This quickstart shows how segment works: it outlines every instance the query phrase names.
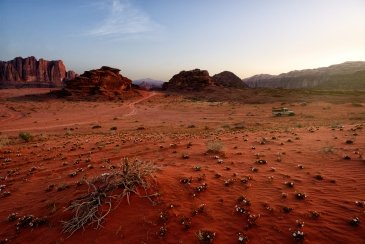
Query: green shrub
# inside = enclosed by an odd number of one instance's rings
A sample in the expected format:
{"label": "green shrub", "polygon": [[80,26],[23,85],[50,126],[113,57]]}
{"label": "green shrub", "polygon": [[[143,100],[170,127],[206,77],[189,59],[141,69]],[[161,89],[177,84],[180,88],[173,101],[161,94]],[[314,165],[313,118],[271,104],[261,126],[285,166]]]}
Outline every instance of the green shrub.
{"label": "green shrub", "polygon": [[24,142],[29,142],[33,137],[29,132],[21,132],[20,131],[19,136]]}

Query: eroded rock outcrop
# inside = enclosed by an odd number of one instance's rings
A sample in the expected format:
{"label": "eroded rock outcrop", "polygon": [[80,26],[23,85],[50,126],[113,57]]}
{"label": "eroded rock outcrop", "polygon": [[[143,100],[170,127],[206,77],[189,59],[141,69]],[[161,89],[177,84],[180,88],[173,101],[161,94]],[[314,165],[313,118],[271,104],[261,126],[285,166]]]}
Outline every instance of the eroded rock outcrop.
{"label": "eroded rock outcrop", "polygon": [[286,73],[283,73],[279,75],[256,75],[252,77],[244,79],[243,80],[249,87],[256,88],[280,88],[291,89],[314,88],[320,88],[332,90],[335,89],[341,90],[343,89],[348,90],[365,89],[365,62],[357,61],[359,62],[347,62],[340,64],[314,69],[297,70]]}
{"label": "eroded rock outcrop", "polygon": [[208,71],[204,70],[196,69],[189,71],[182,71],[178,74],[174,75],[169,81],[164,83],[162,88],[165,90],[175,91],[179,90],[188,91],[200,91],[209,86],[211,86],[215,85],[215,83],[213,79],[209,75]]}
{"label": "eroded rock outcrop", "polygon": [[224,71],[220,73],[215,75],[212,77],[217,85],[220,85],[225,87],[240,88],[246,88],[249,86],[243,82],[240,78],[233,73],[229,71]]}
{"label": "eroded rock outcrop", "polygon": [[126,77],[119,74],[120,70],[119,69],[103,66],[99,69],[91,70],[85,72],[81,75],[72,80],[66,81],[66,85],[64,91],[67,95],[71,95],[77,97],[86,97],[95,95],[98,96],[113,97],[118,96],[131,89],[132,85],[132,81]]}
{"label": "eroded rock outcrop", "polygon": [[51,86],[61,86],[64,80],[74,78],[76,74],[72,71],[67,72],[64,64],[62,60],[58,60],[50,61],[42,59],[37,60],[35,57],[31,56],[26,58],[18,57],[10,61],[0,61],[0,85],[20,85],[35,84],[33,85],[42,84],[47,84]]}

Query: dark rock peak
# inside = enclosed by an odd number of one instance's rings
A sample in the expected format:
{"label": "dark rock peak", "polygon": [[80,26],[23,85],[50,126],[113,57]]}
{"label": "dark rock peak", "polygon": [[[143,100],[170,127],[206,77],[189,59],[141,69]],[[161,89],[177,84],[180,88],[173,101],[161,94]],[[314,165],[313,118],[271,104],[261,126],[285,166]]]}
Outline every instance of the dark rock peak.
{"label": "dark rock peak", "polygon": [[233,73],[229,71],[224,71],[220,73],[213,76],[213,80],[214,79],[216,84],[219,85],[226,87],[240,88],[244,88],[248,87],[238,76]]}
{"label": "dark rock peak", "polygon": [[163,85],[163,89],[166,90],[179,90],[194,91],[198,91],[202,90],[207,87],[215,85],[215,83],[213,79],[209,75],[208,71],[206,70],[194,69],[195,70],[186,71],[182,71],[178,74],[174,75],[169,81],[170,82],[165,82]]}

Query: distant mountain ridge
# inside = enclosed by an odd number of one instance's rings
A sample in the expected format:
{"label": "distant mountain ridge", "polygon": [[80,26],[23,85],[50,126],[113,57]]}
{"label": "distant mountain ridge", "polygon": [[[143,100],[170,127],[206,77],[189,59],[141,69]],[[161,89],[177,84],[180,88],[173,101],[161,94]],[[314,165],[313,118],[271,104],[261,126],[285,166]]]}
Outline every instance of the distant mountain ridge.
{"label": "distant mountain ridge", "polygon": [[135,80],[132,82],[133,84],[138,86],[142,89],[149,90],[161,89],[162,87],[162,85],[165,81],[150,79],[152,78],[143,78],[145,79],[141,79]]}
{"label": "distant mountain ridge", "polygon": [[311,88],[315,87],[325,89],[365,89],[365,62],[361,61],[356,61],[354,62],[348,62],[315,69],[296,70],[278,75],[269,75],[265,74],[257,75],[244,79],[243,80],[250,88],[283,88],[290,89]]}
{"label": "distant mountain ridge", "polygon": [[11,85],[22,86],[33,85],[62,86],[64,81],[73,79],[76,77],[76,73],[73,71],[67,71],[64,64],[62,60],[54,60],[50,61],[42,59],[42,58],[38,60],[33,56],[25,58],[19,57],[9,61],[0,61],[0,85],[3,86]]}

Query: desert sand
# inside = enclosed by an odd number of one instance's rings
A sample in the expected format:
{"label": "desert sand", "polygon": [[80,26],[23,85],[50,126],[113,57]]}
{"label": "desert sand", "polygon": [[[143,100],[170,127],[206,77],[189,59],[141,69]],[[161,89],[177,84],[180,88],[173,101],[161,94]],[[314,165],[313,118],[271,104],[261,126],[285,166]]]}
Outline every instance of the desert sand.
{"label": "desert sand", "polygon": [[[0,242],[27,243],[199,243],[196,236],[200,229],[215,232],[214,243],[240,243],[247,237],[250,243],[364,243],[365,237],[365,159],[365,98],[360,104],[341,98],[331,102],[325,99],[309,100],[305,102],[292,100],[284,105],[295,111],[296,115],[291,117],[272,117],[271,107],[282,106],[282,100],[257,103],[209,101],[192,101],[175,94],[141,91],[139,96],[126,101],[74,101],[52,98],[46,100],[22,96],[28,94],[46,93],[50,89],[0,89],[0,190]],[[155,194],[150,199],[132,194],[130,199],[114,200],[112,210],[102,223],[102,228],[95,230],[96,225],[89,225],[70,236],[62,231],[61,222],[70,218],[71,213],[64,210],[74,199],[88,192],[88,186],[82,182],[119,166],[125,157],[154,163],[158,166],[150,192]],[[13,212],[19,217],[30,215],[46,219],[46,224],[36,227],[26,226],[17,230],[16,225],[19,220],[9,221],[9,217]],[[19,139],[19,132],[28,132],[33,137],[29,142]],[[222,146],[218,152],[208,152],[212,140]],[[304,233],[304,240],[295,239],[292,234],[299,231]],[[362,222],[356,226],[355,217]]]}

